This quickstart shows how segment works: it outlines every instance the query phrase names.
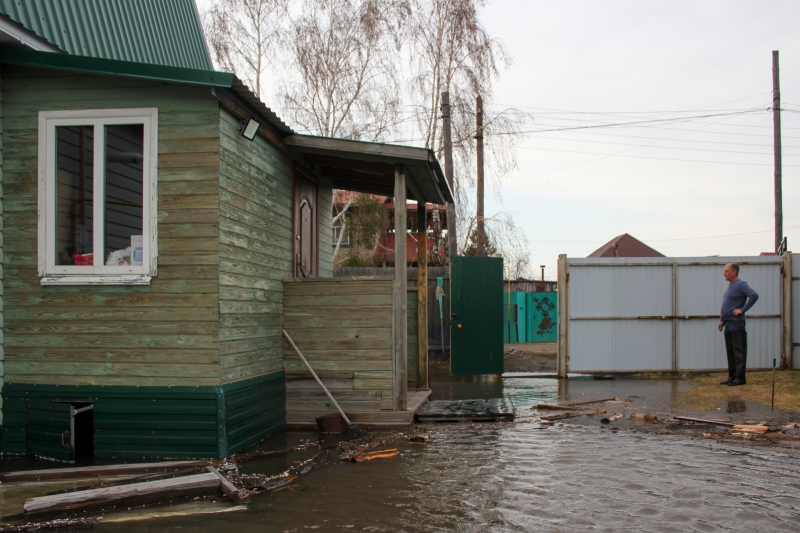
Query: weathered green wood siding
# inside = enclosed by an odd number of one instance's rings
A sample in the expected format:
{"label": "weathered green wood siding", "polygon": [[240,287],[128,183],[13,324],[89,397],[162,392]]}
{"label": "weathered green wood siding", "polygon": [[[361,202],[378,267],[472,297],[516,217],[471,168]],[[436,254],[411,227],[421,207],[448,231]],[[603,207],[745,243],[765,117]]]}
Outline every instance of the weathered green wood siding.
{"label": "weathered green wood siding", "polygon": [[[97,76],[5,65],[3,71],[5,93],[4,126],[4,208],[5,248],[3,285],[5,293],[5,382],[73,385],[216,386],[220,379],[219,339],[220,307],[219,297],[220,197],[219,179],[220,107],[207,89],[145,80]],[[158,274],[149,286],[41,287],[37,271],[37,123],[39,110],[154,107],[159,108],[158,202]]]}
{"label": "weathered green wood siding", "polygon": [[[331,278],[326,280],[284,281],[284,327],[345,411],[378,411],[392,408],[393,382],[392,335],[392,280],[354,280],[350,278]],[[291,379],[291,373],[308,372],[288,342],[284,342],[284,368],[287,373],[286,394],[287,424],[310,424],[317,416],[336,411],[316,382],[308,376],[302,379]]]}
{"label": "weathered green wood siding", "polygon": [[332,206],[333,181],[330,179],[324,178],[319,181],[318,196],[318,217],[319,239],[319,277],[332,277],[333,273],[332,252],[333,254]]}
{"label": "weathered green wood siding", "polygon": [[221,382],[225,383],[281,371],[283,366],[281,327],[283,307],[283,278],[291,275],[292,255],[292,160],[259,136],[250,142],[240,135],[240,121],[222,109],[220,124],[221,139],[220,162],[220,202],[219,225],[220,257],[219,283],[220,287],[220,362]]}
{"label": "weathered green wood siding", "polygon": [[[4,296],[2,290],[2,278],[4,277],[3,266],[3,228],[2,223],[0,223],[0,392],[1,394],[4,383],[4,373],[5,358],[4,349],[4,327],[3,304]],[[3,95],[2,72],[0,72],[0,221],[2,221],[3,203],[3,133],[4,104]],[[3,413],[2,408],[3,404],[2,395],[0,394],[0,428],[3,424]],[[0,437],[0,451],[2,451],[2,440]]]}

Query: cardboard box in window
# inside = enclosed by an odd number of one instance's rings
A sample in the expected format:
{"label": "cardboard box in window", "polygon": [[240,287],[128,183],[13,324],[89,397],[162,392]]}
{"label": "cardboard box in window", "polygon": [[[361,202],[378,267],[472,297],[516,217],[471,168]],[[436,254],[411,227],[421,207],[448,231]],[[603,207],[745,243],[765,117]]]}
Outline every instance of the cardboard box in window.
{"label": "cardboard box in window", "polygon": [[143,264],[143,235],[131,235],[131,265],[137,265],[139,266]]}

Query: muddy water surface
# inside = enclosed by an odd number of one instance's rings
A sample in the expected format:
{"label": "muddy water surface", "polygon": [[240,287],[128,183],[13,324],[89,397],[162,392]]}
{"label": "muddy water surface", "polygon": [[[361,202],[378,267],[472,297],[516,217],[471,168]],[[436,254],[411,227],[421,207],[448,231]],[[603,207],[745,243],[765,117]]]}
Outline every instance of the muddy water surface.
{"label": "muddy water surface", "polygon": [[[291,490],[256,497],[245,511],[100,525],[98,531],[153,532],[189,532],[212,531],[224,533],[319,531],[401,531],[528,532],[617,531],[671,532],[756,531],[771,532],[800,531],[800,462],[779,453],[739,450],[714,444],[625,431],[613,432],[596,426],[562,425],[536,430],[533,424],[517,424],[488,429],[448,429],[434,426],[425,445],[400,444],[401,457],[361,464],[329,463],[300,477]],[[522,409],[542,401],[618,394],[615,384],[590,382],[559,391],[557,380],[510,379],[503,382],[458,382],[451,386],[440,383],[434,388],[437,397],[469,398],[507,395]],[[626,387],[648,392],[653,407],[672,401],[677,388],[668,382],[628,383]],[[247,463],[241,471],[277,472],[308,453]],[[277,436],[269,446],[280,447],[318,438],[315,434],[293,432]]]}

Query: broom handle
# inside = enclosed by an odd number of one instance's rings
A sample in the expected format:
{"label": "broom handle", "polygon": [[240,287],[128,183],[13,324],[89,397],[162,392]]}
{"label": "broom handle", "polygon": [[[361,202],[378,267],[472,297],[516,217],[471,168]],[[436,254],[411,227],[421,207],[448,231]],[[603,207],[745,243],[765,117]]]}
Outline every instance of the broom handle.
{"label": "broom handle", "polygon": [[349,427],[352,424],[339,405],[333,397],[327,388],[322,382],[308,362],[295,344],[287,332],[283,329],[283,334],[291,345],[296,353],[301,359],[319,385],[320,385],[328,397],[334,405]]}

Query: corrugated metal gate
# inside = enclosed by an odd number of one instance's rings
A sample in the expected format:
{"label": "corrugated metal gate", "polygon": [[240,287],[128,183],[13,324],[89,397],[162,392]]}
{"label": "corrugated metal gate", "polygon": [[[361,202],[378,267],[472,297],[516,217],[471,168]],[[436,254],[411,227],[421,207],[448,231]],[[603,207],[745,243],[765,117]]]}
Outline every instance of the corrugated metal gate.
{"label": "corrugated metal gate", "polygon": [[791,280],[792,294],[791,306],[792,328],[792,352],[793,368],[800,369],[800,260],[791,262],[792,282]]}
{"label": "corrugated metal gate", "polygon": [[781,257],[647,258],[568,258],[561,256],[559,260],[559,372],[607,372],[713,370],[727,368],[723,336],[717,329],[721,299],[727,285],[722,273],[725,264],[735,262],[741,266],[740,277],[749,283],[761,296],[747,316],[748,342],[748,368],[770,368],[775,357],[780,365],[783,353],[787,362],[791,358],[789,317],[790,311],[783,303],[791,301],[788,279],[784,275],[784,266],[791,267],[791,255]]}

